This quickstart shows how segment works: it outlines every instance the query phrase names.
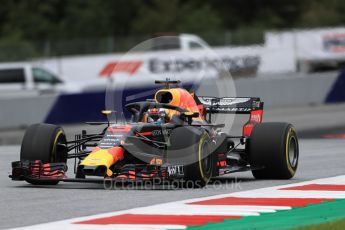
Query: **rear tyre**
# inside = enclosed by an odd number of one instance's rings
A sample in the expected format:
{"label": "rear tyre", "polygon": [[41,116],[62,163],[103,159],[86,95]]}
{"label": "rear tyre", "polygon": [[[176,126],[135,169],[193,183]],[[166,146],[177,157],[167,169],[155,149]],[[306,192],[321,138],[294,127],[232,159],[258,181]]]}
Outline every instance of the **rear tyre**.
{"label": "rear tyre", "polygon": [[[20,156],[21,161],[29,160],[30,161],[39,160],[45,163],[57,163],[55,162],[66,163],[67,161],[66,137],[62,128],[58,126],[49,124],[34,124],[27,129],[22,142]],[[28,183],[39,185],[55,185],[59,183],[56,181],[41,181],[39,182],[35,181],[27,180]]]}
{"label": "rear tyre", "polygon": [[251,166],[260,168],[251,172],[256,179],[291,179],[295,174],[298,166],[299,150],[298,140],[296,132],[294,128],[291,124],[285,123],[271,122],[273,123],[261,123],[256,125],[253,130],[249,142],[249,153]]}
{"label": "rear tyre", "polygon": [[184,165],[184,178],[183,187],[188,188],[201,188],[207,185],[212,176],[214,171],[214,167],[216,167],[216,161],[214,155],[212,152],[212,147],[211,140],[208,133],[206,131],[192,127],[182,127],[174,129],[172,133],[170,139],[170,143],[172,147],[168,153],[168,158],[169,163],[174,164],[179,164]]}

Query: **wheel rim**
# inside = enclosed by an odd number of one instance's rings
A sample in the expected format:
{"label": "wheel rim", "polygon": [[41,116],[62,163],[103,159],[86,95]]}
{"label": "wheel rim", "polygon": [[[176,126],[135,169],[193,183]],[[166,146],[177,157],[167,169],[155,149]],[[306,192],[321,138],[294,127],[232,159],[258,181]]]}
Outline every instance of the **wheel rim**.
{"label": "wheel rim", "polygon": [[298,155],[298,148],[296,138],[292,136],[290,139],[289,144],[288,157],[289,155],[289,162],[290,164],[293,168],[296,167],[297,163]]}
{"label": "wheel rim", "polygon": [[202,163],[203,171],[208,175],[210,174],[211,168],[211,156],[208,152],[208,145],[206,141],[203,145],[202,150]]}

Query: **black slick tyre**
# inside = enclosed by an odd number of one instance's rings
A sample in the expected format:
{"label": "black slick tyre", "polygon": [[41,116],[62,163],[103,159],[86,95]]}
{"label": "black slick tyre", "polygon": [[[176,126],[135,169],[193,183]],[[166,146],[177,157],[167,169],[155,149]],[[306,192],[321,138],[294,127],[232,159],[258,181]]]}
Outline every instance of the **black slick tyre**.
{"label": "black slick tyre", "polygon": [[[58,126],[49,124],[34,124],[29,127],[26,131],[22,142],[20,156],[20,161],[32,161],[39,160],[45,163],[66,163],[67,159],[66,137],[62,128]],[[47,185],[53,185],[59,183],[56,181],[35,181],[27,180],[30,184]]]}
{"label": "black slick tyre", "polygon": [[200,188],[204,187],[208,183],[212,176],[216,165],[216,160],[212,151],[211,140],[208,133],[206,131],[192,127],[182,127],[174,129],[172,133],[170,138],[170,142],[172,149],[167,153],[169,154],[168,158],[172,164],[184,164],[184,178],[183,186],[186,188]]}
{"label": "black slick tyre", "polygon": [[295,174],[298,166],[299,150],[298,140],[296,132],[294,128],[291,124],[285,123],[272,122],[270,123],[260,123],[255,126],[250,137],[249,144],[249,155],[251,166],[258,168],[252,171],[253,176],[257,179],[291,179]]}

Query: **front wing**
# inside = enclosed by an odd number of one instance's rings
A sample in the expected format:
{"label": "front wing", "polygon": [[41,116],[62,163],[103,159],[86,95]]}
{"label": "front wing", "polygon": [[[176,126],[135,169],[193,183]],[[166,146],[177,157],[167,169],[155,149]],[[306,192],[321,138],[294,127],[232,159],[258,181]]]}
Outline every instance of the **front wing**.
{"label": "front wing", "polygon": [[150,181],[161,182],[175,180],[179,179],[180,181],[184,176],[184,165],[156,165],[134,164],[129,164],[125,165],[120,169],[122,170],[111,177],[87,178],[68,178],[66,175],[67,167],[66,163],[44,163],[37,160],[35,161],[20,161],[12,162],[12,173],[9,177],[13,180],[18,181],[24,180],[33,183],[40,184],[58,182],[71,182],[90,183],[119,182],[123,183],[126,182],[139,182]]}

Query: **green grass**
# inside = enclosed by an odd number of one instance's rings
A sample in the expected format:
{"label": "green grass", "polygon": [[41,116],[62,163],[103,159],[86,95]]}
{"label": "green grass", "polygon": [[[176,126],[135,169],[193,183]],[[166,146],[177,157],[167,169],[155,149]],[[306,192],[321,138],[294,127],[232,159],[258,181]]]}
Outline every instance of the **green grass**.
{"label": "green grass", "polygon": [[[337,229],[341,230],[345,229],[345,199],[339,199],[334,201],[323,202],[319,204],[314,204],[304,207],[294,208],[290,210],[284,210],[273,213],[264,213],[259,216],[248,216],[237,219],[225,219],[224,222],[213,223],[209,223],[203,226],[198,226],[188,227],[188,230],[216,230],[220,229],[243,230],[262,230],[260,229],[271,230],[282,229],[287,230],[292,229],[305,230],[309,230],[309,227],[315,227],[310,230],[329,229]],[[335,222],[335,225],[330,225]],[[338,221],[343,220],[342,223]]]}
{"label": "green grass", "polygon": [[329,222],[323,223],[324,224],[313,225],[297,228],[294,230],[343,230],[345,227],[345,219],[341,219],[341,220]]}

